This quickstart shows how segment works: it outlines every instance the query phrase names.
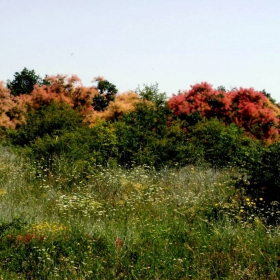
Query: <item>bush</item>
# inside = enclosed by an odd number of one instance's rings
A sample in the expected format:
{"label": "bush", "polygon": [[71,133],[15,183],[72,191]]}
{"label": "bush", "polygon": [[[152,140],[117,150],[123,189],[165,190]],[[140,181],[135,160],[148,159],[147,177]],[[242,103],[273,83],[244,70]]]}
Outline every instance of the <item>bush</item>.
{"label": "bush", "polygon": [[113,124],[116,130],[116,131],[119,154],[118,161],[122,164],[127,164],[129,165],[133,163],[140,164],[146,164],[152,166],[157,166],[166,164],[166,159],[164,152],[168,141],[166,137],[168,133],[168,122],[170,111],[167,107],[165,100],[166,98],[164,93],[159,93],[157,85],[153,85],[149,86],[144,86],[144,89],[137,88],[137,92],[140,97],[140,101],[134,104],[135,110],[125,114],[122,119]]}
{"label": "bush", "polygon": [[269,142],[277,140],[279,134],[278,130],[280,110],[279,107],[275,106],[263,92],[255,91],[253,88],[247,89],[242,88],[228,92],[224,90],[215,90],[207,83],[202,83],[192,86],[191,90],[182,93],[169,99],[168,104],[174,115],[182,119],[184,119],[191,115],[197,114],[208,119],[214,118],[215,117],[227,124],[233,123],[244,129],[251,135],[256,138],[265,140]]}
{"label": "bush", "polygon": [[244,181],[242,181],[242,186],[246,188],[246,190],[255,196],[260,197],[264,200],[269,204],[273,201],[280,201],[280,176],[279,178],[280,170],[280,142],[276,142],[268,146],[261,146],[247,162],[245,167],[247,175],[247,179]]}
{"label": "bush", "polygon": [[27,115],[26,119],[26,123],[21,126],[17,129],[8,133],[13,144],[22,146],[29,145],[37,139],[45,137],[46,135],[54,137],[57,137],[65,132],[73,131],[82,124],[82,119],[78,112],[72,109],[69,105],[62,103],[53,102],[49,105],[44,106],[36,110],[31,110]]}
{"label": "bush", "polygon": [[19,147],[26,147],[25,154],[39,161],[45,165],[50,167],[51,166],[56,155],[60,155],[64,152],[67,142],[63,143],[57,140],[64,134],[72,132],[82,125],[82,119],[79,113],[66,104],[53,102],[49,105],[43,106],[37,110],[30,110],[26,117],[26,123],[14,130],[8,130],[8,137],[12,144]]}
{"label": "bush", "polygon": [[217,119],[216,118],[208,120],[204,119],[193,126],[188,127],[187,137],[189,141],[195,144],[195,149],[199,149],[203,152],[201,154],[205,161],[216,167],[236,166],[241,167],[252,157],[252,154],[256,145],[260,145],[259,141],[248,137],[243,130],[234,124],[226,125]]}
{"label": "bush", "polygon": [[117,160],[116,135],[114,131],[105,123],[100,123],[91,128],[84,126],[74,129],[71,131],[62,131],[59,135],[55,134],[46,134],[42,137],[39,137],[32,141],[25,151],[25,154],[34,159],[38,162],[40,166],[45,166],[50,171],[54,172],[55,170],[54,162],[58,159],[62,157],[78,162],[83,162],[84,168],[90,168],[99,165],[115,164]]}
{"label": "bush", "polygon": [[113,127],[105,122],[101,122],[90,128],[86,127],[82,127],[72,132],[63,134],[57,141],[63,145],[63,143],[67,143],[67,145],[64,149],[64,156],[71,159],[78,161],[82,160],[86,162],[88,166],[93,165],[93,166],[101,164],[102,165],[115,164],[118,155],[117,146],[117,139],[115,131]]}

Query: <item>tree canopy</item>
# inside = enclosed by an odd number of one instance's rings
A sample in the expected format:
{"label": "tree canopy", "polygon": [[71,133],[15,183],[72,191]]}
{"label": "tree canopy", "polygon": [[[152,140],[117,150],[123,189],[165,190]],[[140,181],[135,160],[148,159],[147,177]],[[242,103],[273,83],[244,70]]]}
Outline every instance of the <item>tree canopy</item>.
{"label": "tree canopy", "polygon": [[98,93],[100,93],[93,97],[93,105],[95,110],[98,111],[104,111],[104,109],[108,107],[109,103],[115,99],[115,96],[118,90],[117,90],[116,86],[109,82],[109,81],[98,78],[97,77],[98,86],[97,84]]}
{"label": "tree canopy", "polygon": [[43,79],[38,75],[36,74],[34,70],[29,70],[25,67],[21,72],[17,72],[14,74],[14,78],[12,81],[8,80],[7,82],[7,86],[10,90],[12,95],[17,96],[21,94],[30,94],[33,90],[34,84],[41,85],[39,86],[44,85],[48,83],[45,79]]}

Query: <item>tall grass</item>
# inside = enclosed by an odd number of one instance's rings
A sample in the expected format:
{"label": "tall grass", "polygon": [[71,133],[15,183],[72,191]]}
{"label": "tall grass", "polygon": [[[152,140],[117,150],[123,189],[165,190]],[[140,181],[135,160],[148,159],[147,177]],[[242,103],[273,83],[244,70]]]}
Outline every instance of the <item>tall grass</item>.
{"label": "tall grass", "polygon": [[234,178],[239,175],[234,169],[218,170],[194,166],[188,166],[179,169],[169,168],[158,171],[146,166],[125,169],[120,167],[110,168],[95,166],[85,171],[83,162],[72,162],[61,159],[55,160],[53,172],[14,155],[7,147],[0,147],[0,279],[278,279],[279,273],[277,261],[280,254],[280,229],[277,223],[273,226],[267,225],[257,206],[262,198],[250,198],[234,187]]}

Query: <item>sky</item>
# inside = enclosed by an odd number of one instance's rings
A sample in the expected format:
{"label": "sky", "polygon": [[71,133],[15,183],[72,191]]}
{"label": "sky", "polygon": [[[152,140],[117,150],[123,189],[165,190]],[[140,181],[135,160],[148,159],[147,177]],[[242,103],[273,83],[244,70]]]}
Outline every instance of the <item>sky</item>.
{"label": "sky", "polygon": [[67,75],[77,75],[85,86],[90,86],[94,77],[102,76],[115,85],[120,92],[135,90],[138,86],[158,84],[159,90],[171,96],[181,90],[189,90],[191,85],[205,81],[216,87],[223,85],[228,89],[241,87],[245,88],[252,87],[258,90],[265,90],[280,103],[280,0],[101,0],[0,0],[1,15],[0,20],[1,39],[0,44],[0,81],[12,80],[15,72],[21,72],[24,67],[35,72],[41,76],[62,74]]}

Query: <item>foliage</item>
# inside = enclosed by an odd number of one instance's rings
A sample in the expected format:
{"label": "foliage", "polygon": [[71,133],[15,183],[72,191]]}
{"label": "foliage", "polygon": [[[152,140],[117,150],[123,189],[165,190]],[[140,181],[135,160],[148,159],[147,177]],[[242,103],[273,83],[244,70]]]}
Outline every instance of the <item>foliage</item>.
{"label": "foliage", "polygon": [[202,83],[191,86],[191,90],[172,97],[168,102],[168,106],[172,111],[174,115],[183,119],[193,114],[197,113],[203,117],[210,118],[216,117],[227,124],[234,123],[240,127],[244,128],[249,134],[259,139],[263,139],[268,141],[275,141],[278,137],[278,130],[280,109],[271,102],[264,93],[256,91],[252,88],[248,89],[241,89],[225,92],[223,87],[217,90],[212,88],[212,86],[207,83]]}
{"label": "foliage", "polygon": [[265,88],[263,91],[262,89],[262,93],[269,99],[272,104],[278,107],[280,106],[276,103],[276,100],[272,97],[270,93],[266,92]]}
{"label": "foliage", "polygon": [[208,163],[215,167],[235,166],[243,169],[244,162],[245,163],[254,156],[255,150],[256,147],[261,146],[260,142],[249,137],[245,134],[243,130],[234,124],[231,124],[227,126],[216,118],[208,120],[204,119],[193,126],[188,127],[186,136],[190,142],[194,144],[194,149],[201,150],[201,157]]}
{"label": "foliage", "polygon": [[30,158],[37,168],[42,168],[51,174],[61,173],[61,166],[56,163],[63,159],[77,165],[80,172],[80,178],[84,180],[90,170],[104,166],[116,167],[118,165],[129,167],[137,165],[152,166],[158,170],[171,166],[183,167],[190,164],[203,165],[214,168],[236,167],[243,176],[236,185],[243,188],[252,196],[261,196],[270,205],[274,200],[280,202],[279,189],[280,184],[279,177],[279,120],[280,110],[273,99],[265,91],[259,92],[252,89],[239,88],[228,91],[222,86],[215,89],[207,83],[196,84],[188,91],[180,93],[167,100],[166,94],[160,92],[157,84],[140,87],[134,92],[118,94],[115,86],[102,78],[96,78],[97,86],[85,87],[77,76],[69,76],[58,75],[46,77],[44,84],[36,83],[30,93],[15,96],[4,83],[0,83],[0,115],[1,139],[6,137],[14,147],[20,147],[21,156]]}
{"label": "foliage", "polygon": [[188,92],[183,92],[178,95],[173,97],[169,99],[168,104],[174,115],[181,117],[197,112],[198,112],[204,117],[209,118],[214,117],[223,118],[230,106],[230,102],[227,97],[224,93],[218,90],[214,90],[210,84],[206,83],[200,83],[202,84],[197,84],[191,87],[191,90]]}
{"label": "foliage", "polygon": [[52,168],[55,157],[64,155],[73,160],[78,160],[85,161],[87,165],[94,164],[107,164],[113,156],[117,162],[116,139],[114,130],[106,126],[106,123],[95,124],[95,126],[90,128],[82,123],[83,119],[78,110],[73,108],[65,102],[53,101],[46,105],[41,105],[37,110],[31,109],[26,116],[26,123],[22,125],[16,130],[9,130],[9,138],[12,144],[17,146],[26,147],[25,153],[40,163]]}
{"label": "foliage", "polygon": [[17,72],[14,74],[14,80],[10,81],[10,80],[7,81],[7,85],[8,89],[10,89],[12,95],[17,96],[21,94],[30,94],[33,90],[34,85],[36,85],[40,86],[48,84],[47,80],[43,79],[38,75],[37,76],[34,70],[29,70],[25,68],[20,72],[21,73]]}
{"label": "foliage", "polygon": [[24,116],[23,114],[25,111],[24,105],[21,98],[15,96],[11,94],[9,89],[5,87],[3,82],[0,82],[0,127],[5,129],[8,128],[15,129],[17,125],[21,124],[24,120]]}
{"label": "foliage", "polygon": [[5,279],[203,279],[279,279],[278,259],[280,250],[279,223],[274,226],[269,224],[258,211],[257,203],[261,198],[253,199],[234,188],[233,176],[238,176],[238,172],[233,169],[216,170],[193,165],[182,168],[167,168],[159,170],[145,166],[130,168],[97,167],[89,170],[85,178],[81,178],[79,164],[72,161],[65,161],[62,157],[57,163],[61,172],[47,174],[43,167],[35,171],[31,162],[26,161],[12,153],[10,149],[0,146],[0,170],[1,174],[0,187],[1,204],[0,221],[1,236],[0,241],[0,276]]}
{"label": "foliage", "polygon": [[[27,156],[35,161],[37,166],[44,166],[44,168],[48,168],[52,172],[60,172],[60,169],[56,169],[56,162],[62,157],[73,161],[74,162],[79,162],[86,169],[91,169],[98,165],[106,165],[110,164],[114,165],[117,163],[118,155],[116,136],[113,130],[104,123],[100,123],[91,128],[81,125],[78,127],[74,127],[66,129],[63,128],[55,130],[49,133],[42,134],[31,141],[22,153],[23,155]],[[13,141],[21,139],[20,135],[16,135],[11,137]]]}
{"label": "foliage", "polygon": [[93,97],[93,104],[94,110],[99,111],[104,111],[108,106],[111,101],[114,101],[117,91],[116,86],[109,82],[109,81],[102,79],[99,77],[95,80],[98,82],[97,86],[98,92],[98,94]]}
{"label": "foliage", "polygon": [[54,102],[62,103],[66,104],[79,111],[79,114],[85,119],[93,112],[92,101],[93,96],[98,93],[96,87],[84,87],[77,76],[72,76],[68,77],[66,76],[58,75],[56,76],[50,76],[45,78],[46,84],[42,85],[35,85],[31,93],[29,94],[22,94],[18,96],[14,96],[10,93],[9,89],[4,87],[3,83],[1,83],[0,90],[0,123],[1,127],[14,129],[19,126],[25,123],[25,115],[28,110],[37,110]]}
{"label": "foliage", "polygon": [[89,113],[85,116],[84,123],[89,124],[89,126],[93,126],[100,121],[106,121],[113,122],[123,118],[124,115],[132,111],[135,111],[136,107],[135,108],[136,103],[141,102],[139,95],[133,92],[127,92],[129,93],[125,93],[116,95],[115,100],[110,102],[108,106],[103,110],[105,111],[97,111],[95,110]]}
{"label": "foliage", "polygon": [[[58,154],[62,154],[65,157],[72,160],[80,162],[83,161],[85,166],[92,167],[96,165],[103,165],[116,164],[118,155],[117,145],[117,141],[114,129],[109,125],[101,122],[90,128],[85,126],[78,128],[74,131],[65,133],[56,139],[57,147],[63,147]],[[31,147],[35,148],[35,145]]]}
{"label": "foliage", "polygon": [[22,146],[31,144],[34,141],[39,138],[42,138],[46,135],[57,137],[67,131],[71,131],[78,127],[78,126],[82,124],[82,119],[78,112],[73,109],[68,105],[63,103],[53,102],[47,106],[43,106],[36,110],[32,110],[27,114],[26,119],[26,123],[21,126],[16,130],[10,132],[10,136],[13,144]]}
{"label": "foliage", "polygon": [[93,96],[97,94],[97,89],[94,87],[85,87],[82,85],[80,80],[77,76],[73,75],[69,77],[61,75],[51,76],[47,77],[48,85],[42,86],[40,87],[36,86],[27,102],[31,108],[36,109],[40,108],[42,106],[50,104],[54,101],[66,103],[72,107],[79,109],[82,114],[84,115],[88,112],[92,111],[91,100]]}
{"label": "foliage", "polygon": [[124,115],[122,119],[114,123],[116,134],[118,139],[119,161],[122,164],[133,164],[131,163],[154,165],[162,165],[166,164],[165,148],[167,147],[168,129],[167,123],[169,116],[169,110],[166,106],[165,99],[165,94],[159,93],[157,85],[145,86],[143,90],[139,89],[137,90],[140,97],[141,97],[141,101],[135,103],[135,110],[131,111]]}
{"label": "foliage", "polygon": [[136,93],[144,100],[153,102],[154,103],[156,107],[160,107],[164,106],[167,98],[165,93],[160,93],[158,88],[158,84],[156,83],[157,84],[152,84],[149,86],[145,84],[144,84],[142,89],[138,86],[137,90],[136,88]]}
{"label": "foliage", "polygon": [[[171,113],[165,102],[165,95],[158,92],[157,85],[149,87],[145,86],[143,90],[139,90],[139,95],[132,94],[120,95],[102,112],[97,112],[92,116],[91,121],[95,120],[90,128],[82,124],[82,116],[70,104],[53,102],[48,105],[42,105],[36,110],[31,110],[26,117],[26,123],[14,131],[8,132],[13,145],[28,146],[27,154],[49,167],[53,164],[55,157],[64,156],[75,161],[83,160],[86,166],[98,164],[119,164],[124,165],[145,164],[159,168],[179,163],[180,166],[197,163],[206,163],[216,167],[235,166],[242,167],[248,158],[248,154],[252,157],[253,149],[258,142],[245,136],[244,131],[233,124],[226,126],[216,118],[208,120],[200,116],[195,117],[196,111],[182,120],[172,119]],[[109,121],[98,122],[98,118]]]}
{"label": "foliage", "polygon": [[228,93],[232,103],[231,104],[230,117],[233,121],[233,122],[242,127],[253,135],[259,139],[266,139],[270,141],[277,140],[279,133],[278,129],[280,112],[279,108],[272,104],[269,100],[263,93],[255,91],[251,88],[252,89],[246,89],[240,88],[239,90]]}
{"label": "foliage", "polygon": [[279,191],[280,185],[280,180],[279,176],[280,168],[280,142],[276,142],[266,147],[262,146],[247,160],[244,172],[246,175],[246,180],[239,182],[247,191],[255,196],[260,196],[269,204],[274,200],[278,206],[280,199]]}

